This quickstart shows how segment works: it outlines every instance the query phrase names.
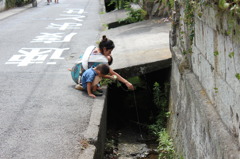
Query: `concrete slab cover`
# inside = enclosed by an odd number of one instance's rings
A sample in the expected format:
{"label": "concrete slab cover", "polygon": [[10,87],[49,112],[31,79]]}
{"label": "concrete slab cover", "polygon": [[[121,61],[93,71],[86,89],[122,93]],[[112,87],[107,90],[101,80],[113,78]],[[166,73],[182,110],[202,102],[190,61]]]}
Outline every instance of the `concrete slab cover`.
{"label": "concrete slab cover", "polygon": [[114,69],[128,68],[129,67],[151,63],[162,60],[171,59],[171,53],[169,47],[169,37],[170,23],[161,23],[161,20],[148,20],[116,28],[108,30],[102,33],[102,35],[106,35],[109,39],[113,40],[115,44],[115,48],[112,53],[114,60],[112,67]]}
{"label": "concrete slab cover", "polygon": [[102,23],[105,24],[107,24],[119,21],[119,20],[123,20],[123,19],[127,18],[127,11],[125,10],[116,10],[111,12],[110,12],[106,14],[102,14],[100,15]]}

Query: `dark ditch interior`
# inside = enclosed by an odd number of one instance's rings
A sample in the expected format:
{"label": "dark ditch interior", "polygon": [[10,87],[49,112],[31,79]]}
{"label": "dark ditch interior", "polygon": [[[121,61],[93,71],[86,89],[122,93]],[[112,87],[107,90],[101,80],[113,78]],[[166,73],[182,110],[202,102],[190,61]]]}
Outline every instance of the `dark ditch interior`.
{"label": "dark ditch interior", "polygon": [[117,22],[109,23],[108,25],[108,29],[111,29],[122,26],[129,24],[131,24],[125,21],[119,21],[121,22]]}
{"label": "dark ditch interior", "polygon": [[111,0],[105,0],[105,6],[106,12],[108,12],[112,11],[116,9],[115,6],[116,6],[116,2]]}
{"label": "dark ditch interior", "polygon": [[171,67],[140,76],[129,79],[134,84],[135,90],[133,91],[127,91],[127,90],[122,83],[120,87],[115,84],[111,84],[108,89],[108,97],[107,120],[107,134],[105,148],[105,159],[116,159],[120,157],[130,157],[136,159],[158,159],[157,146],[158,144],[155,137],[149,133],[148,126],[154,123],[157,115],[159,114],[158,110],[154,104],[153,99],[153,86],[156,81],[163,87],[164,83],[170,83],[170,77]]}

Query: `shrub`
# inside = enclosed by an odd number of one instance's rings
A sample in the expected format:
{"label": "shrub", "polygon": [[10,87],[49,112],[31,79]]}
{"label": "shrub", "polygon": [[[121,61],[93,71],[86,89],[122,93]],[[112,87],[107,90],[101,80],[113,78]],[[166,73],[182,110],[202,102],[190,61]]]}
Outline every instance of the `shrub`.
{"label": "shrub", "polygon": [[16,0],[7,0],[6,3],[6,9],[12,8],[15,7]]}
{"label": "shrub", "polygon": [[162,131],[160,131],[158,135],[159,135],[159,140],[158,138],[159,144],[158,148],[159,154],[159,159],[174,159],[178,158],[175,153],[174,147],[173,146],[173,142],[169,135],[168,134],[165,129],[162,129]]}
{"label": "shrub", "polygon": [[128,23],[133,23],[137,22],[142,21],[144,20],[147,14],[147,12],[145,10],[141,9],[134,9],[130,8],[127,10],[129,10],[128,14],[128,18],[127,18],[124,20]]}
{"label": "shrub", "polygon": [[19,7],[23,5],[24,4],[24,0],[16,0],[15,4],[16,4],[17,7]]}

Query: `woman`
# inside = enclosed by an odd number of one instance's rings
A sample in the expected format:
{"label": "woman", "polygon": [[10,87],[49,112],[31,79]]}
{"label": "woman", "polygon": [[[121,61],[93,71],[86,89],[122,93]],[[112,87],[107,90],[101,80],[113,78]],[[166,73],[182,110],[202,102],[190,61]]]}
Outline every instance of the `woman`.
{"label": "woman", "polygon": [[[101,42],[99,43],[99,47],[91,47],[87,48],[93,50],[91,51],[86,51],[83,56],[82,61],[82,72],[87,69],[91,67],[95,67],[100,64],[102,63],[111,65],[113,59],[112,58],[111,53],[115,46],[112,40],[109,39],[104,35],[102,38]],[[110,68],[110,75],[112,76],[106,76],[106,78],[111,78],[114,74],[117,78],[117,80],[118,80],[126,85],[128,89],[133,90],[134,90],[134,88],[132,84],[117,73]],[[74,88],[79,89],[80,89],[80,85],[79,84]]]}

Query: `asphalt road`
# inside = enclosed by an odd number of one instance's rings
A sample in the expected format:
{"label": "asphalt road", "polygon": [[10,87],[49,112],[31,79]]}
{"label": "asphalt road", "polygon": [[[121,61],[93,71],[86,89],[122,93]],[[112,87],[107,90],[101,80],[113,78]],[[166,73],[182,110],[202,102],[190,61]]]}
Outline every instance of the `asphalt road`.
{"label": "asphalt road", "polygon": [[0,125],[0,159],[77,159],[80,152],[80,140],[83,132],[86,128],[89,121],[91,110],[91,104],[95,101],[82,92],[74,89],[74,83],[71,78],[67,68],[72,66],[73,64],[89,45],[94,45],[99,37],[101,27],[99,18],[100,6],[99,1],[93,0],[60,0],[58,4],[53,3],[48,6],[44,0],[38,4],[38,8],[32,8],[13,16],[0,21]]}

